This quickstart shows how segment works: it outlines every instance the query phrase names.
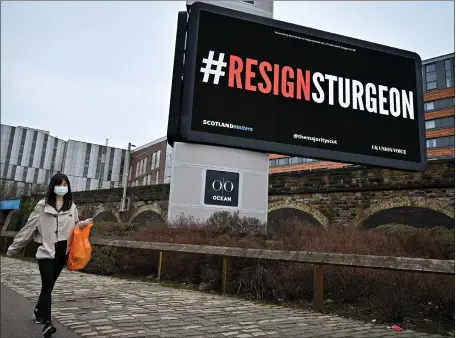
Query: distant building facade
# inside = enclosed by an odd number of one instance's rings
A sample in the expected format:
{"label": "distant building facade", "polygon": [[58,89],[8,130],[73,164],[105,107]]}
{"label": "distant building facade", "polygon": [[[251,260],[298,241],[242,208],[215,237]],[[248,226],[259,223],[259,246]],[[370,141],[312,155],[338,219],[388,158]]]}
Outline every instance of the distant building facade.
{"label": "distant building facade", "polygon": [[1,131],[0,175],[2,181],[2,190],[16,190],[18,195],[22,193],[27,194],[33,186],[39,190],[41,185],[46,185],[50,178],[56,173],[61,170],[66,145],[65,141],[49,135],[49,132],[23,127],[15,127],[1,124]]}
{"label": "distant building facade", "polygon": [[62,170],[69,178],[71,182],[73,190],[78,191],[115,188],[122,187],[124,176],[124,171],[126,150],[112,147],[72,140],[69,140],[66,144],[66,150]]}
{"label": "distant building facade", "polygon": [[109,188],[122,186],[126,151],[122,149],[71,140],[67,141],[51,136],[49,132],[32,128],[8,126],[1,124],[0,179],[0,194],[21,195],[44,192],[52,176],[58,172],[62,172],[68,175],[73,191],[78,191]]}
{"label": "distant building facade", "polygon": [[442,158],[454,158],[455,144],[455,59],[455,55],[452,53],[423,61],[422,73],[423,79],[423,86],[425,106],[425,119],[427,151],[428,159],[431,160]]}
{"label": "distant building facade", "polygon": [[172,148],[168,145],[166,136],[132,150],[130,160],[129,186],[141,186],[164,183],[169,183],[171,178],[172,158]]}

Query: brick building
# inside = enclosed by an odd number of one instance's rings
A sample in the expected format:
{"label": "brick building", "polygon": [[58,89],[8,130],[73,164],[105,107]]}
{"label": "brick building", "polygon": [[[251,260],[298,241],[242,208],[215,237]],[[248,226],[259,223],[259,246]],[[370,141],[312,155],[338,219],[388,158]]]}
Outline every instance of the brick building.
{"label": "brick building", "polygon": [[170,179],[172,148],[167,143],[167,138],[163,137],[132,150],[130,158],[130,169],[128,182],[129,186],[141,186],[162,183],[169,183]]}
{"label": "brick building", "polygon": [[[451,53],[423,61],[422,65],[423,86],[425,106],[425,121],[428,159],[433,160],[443,158],[454,158],[455,132],[455,88],[454,84],[455,80],[455,54]],[[270,154],[270,172],[272,173],[305,170],[313,170],[321,168],[327,168],[331,169],[349,166],[351,164],[346,164],[328,161],[323,161],[305,158],[295,157],[290,157],[282,155]]]}

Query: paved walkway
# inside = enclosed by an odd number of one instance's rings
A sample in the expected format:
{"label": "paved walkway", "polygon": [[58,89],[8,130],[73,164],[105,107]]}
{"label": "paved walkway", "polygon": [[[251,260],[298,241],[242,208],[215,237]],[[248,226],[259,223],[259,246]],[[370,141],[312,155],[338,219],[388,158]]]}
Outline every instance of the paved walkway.
{"label": "paved walkway", "polygon": [[[1,318],[0,337],[5,338],[15,337],[20,338],[40,337],[42,331],[43,325],[36,324],[32,319],[32,310],[34,305],[27,299],[1,284]],[[52,338],[62,338],[79,337],[68,328],[61,324],[55,323],[58,331]]]}
{"label": "paved walkway", "polygon": [[[335,316],[330,316],[294,309],[259,304],[239,299],[190,291],[167,288],[160,285],[85,274],[64,270],[56,285],[53,295],[53,316],[61,323],[82,337],[240,337],[320,337],[342,338],[347,337],[442,337],[412,331],[396,332],[388,329],[383,325],[368,324]],[[1,283],[35,303],[41,286],[40,279],[36,263],[1,257]],[[5,325],[13,325],[7,321]],[[27,309],[28,316],[31,309]]]}

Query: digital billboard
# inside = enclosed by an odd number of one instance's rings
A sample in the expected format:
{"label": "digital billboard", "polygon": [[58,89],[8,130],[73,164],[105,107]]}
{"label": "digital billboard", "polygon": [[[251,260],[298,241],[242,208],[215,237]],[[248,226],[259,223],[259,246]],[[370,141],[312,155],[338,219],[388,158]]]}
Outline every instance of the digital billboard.
{"label": "digital billboard", "polygon": [[295,156],[416,171],[423,171],[427,166],[425,139],[423,98],[421,74],[421,60],[418,54],[411,52],[215,6],[197,2],[192,5],[188,23],[181,105],[178,134],[182,141],[217,145]]}

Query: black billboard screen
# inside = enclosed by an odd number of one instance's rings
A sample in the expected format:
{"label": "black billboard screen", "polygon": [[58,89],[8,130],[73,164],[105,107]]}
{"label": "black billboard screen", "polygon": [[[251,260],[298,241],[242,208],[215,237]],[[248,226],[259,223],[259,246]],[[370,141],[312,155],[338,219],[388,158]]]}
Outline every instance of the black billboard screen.
{"label": "black billboard screen", "polygon": [[182,121],[179,132],[183,140],[274,153],[418,171],[424,170],[426,163],[423,96],[421,78],[421,58],[414,53],[251,15],[201,3],[194,3],[190,14],[185,65],[182,110]]}

